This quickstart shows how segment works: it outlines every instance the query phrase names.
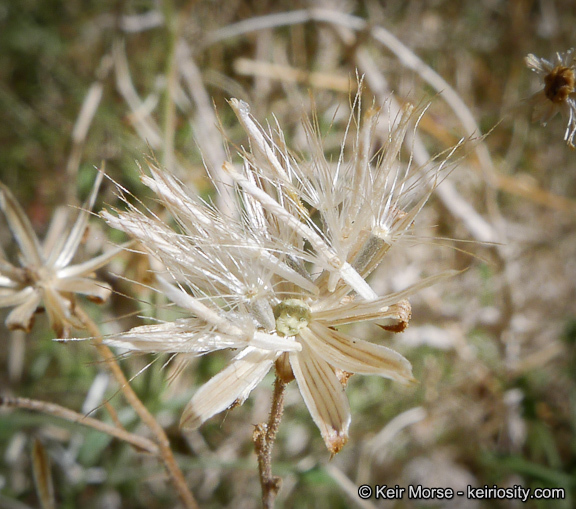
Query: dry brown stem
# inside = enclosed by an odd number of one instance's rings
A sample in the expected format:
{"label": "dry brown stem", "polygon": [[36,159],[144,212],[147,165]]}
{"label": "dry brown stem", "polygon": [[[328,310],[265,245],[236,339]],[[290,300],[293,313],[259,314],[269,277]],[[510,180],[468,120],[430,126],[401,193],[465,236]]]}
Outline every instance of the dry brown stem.
{"label": "dry brown stem", "polygon": [[281,478],[272,474],[272,453],[273,447],[281,420],[284,406],[284,399],[286,383],[277,377],[275,383],[270,414],[267,425],[263,423],[256,425],[253,437],[256,452],[258,459],[259,472],[262,491],[262,504],[265,509],[270,509],[274,507],[274,502],[281,485]]}
{"label": "dry brown stem", "polygon": [[168,438],[164,430],[153,416],[147,409],[133,390],[121,369],[112,351],[104,344],[98,327],[86,313],[77,307],[76,313],[94,339],[94,343],[99,353],[106,362],[107,366],[115,377],[127,401],[133,408],[141,419],[152,432],[159,450],[159,454],[169,475],[170,480],[176,489],[182,502],[187,509],[197,509],[198,505],[187,486],[185,478],[173,455]]}
{"label": "dry brown stem", "polygon": [[148,439],[134,434],[122,429],[76,412],[59,405],[42,401],[25,398],[15,397],[0,397],[0,406],[26,409],[35,411],[61,418],[71,422],[80,424],[97,430],[126,442],[143,451],[156,455],[159,453],[159,449],[155,443]]}

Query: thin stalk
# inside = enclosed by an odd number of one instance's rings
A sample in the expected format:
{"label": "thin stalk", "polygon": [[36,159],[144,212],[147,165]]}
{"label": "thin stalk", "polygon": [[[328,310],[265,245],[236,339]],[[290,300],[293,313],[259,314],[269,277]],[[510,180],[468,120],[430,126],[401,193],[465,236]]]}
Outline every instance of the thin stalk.
{"label": "thin stalk", "polygon": [[168,438],[164,430],[153,416],[147,409],[133,390],[121,369],[114,354],[103,342],[99,328],[93,321],[79,306],[76,310],[77,317],[82,321],[89,333],[94,339],[94,343],[99,353],[106,362],[107,366],[115,377],[126,399],[141,419],[153,433],[161,457],[170,479],[186,509],[198,509],[198,506],[192,494],[187,487],[185,478],[173,455]]}
{"label": "thin stalk", "polygon": [[159,453],[159,448],[154,442],[148,439],[129,432],[121,428],[108,424],[96,419],[86,416],[59,405],[42,401],[25,398],[15,397],[0,397],[0,406],[28,409],[57,417],[75,423],[90,427],[126,442],[140,450],[156,455]]}
{"label": "thin stalk", "polygon": [[163,164],[169,171],[174,171],[175,161],[175,146],[174,148],[176,125],[176,113],[175,104],[173,99],[178,77],[176,61],[176,42],[179,31],[179,21],[177,16],[174,12],[174,8],[171,2],[165,2],[163,11],[166,21],[166,27],[168,38],[166,73],[166,87],[164,92],[163,103]]}
{"label": "thin stalk", "polygon": [[267,424],[258,424],[254,432],[253,439],[255,445],[255,449],[258,459],[259,473],[262,491],[262,502],[264,509],[272,509],[274,506],[274,502],[281,485],[281,478],[272,474],[272,451],[283,413],[286,383],[277,376],[275,383],[270,414],[269,419]]}

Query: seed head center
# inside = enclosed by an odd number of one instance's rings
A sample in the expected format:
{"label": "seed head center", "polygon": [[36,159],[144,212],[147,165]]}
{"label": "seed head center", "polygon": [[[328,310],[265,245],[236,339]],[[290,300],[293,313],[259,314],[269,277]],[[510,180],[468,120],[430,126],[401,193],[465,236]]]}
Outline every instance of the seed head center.
{"label": "seed head center", "polygon": [[575,91],[576,77],[573,68],[562,66],[557,66],[548,74],[544,77],[545,84],[544,93],[547,98],[554,103],[562,103]]}
{"label": "seed head center", "polygon": [[302,299],[285,299],[274,307],[274,314],[276,322],[276,331],[283,336],[295,336],[303,329],[308,326],[311,319],[311,311],[308,305]]}

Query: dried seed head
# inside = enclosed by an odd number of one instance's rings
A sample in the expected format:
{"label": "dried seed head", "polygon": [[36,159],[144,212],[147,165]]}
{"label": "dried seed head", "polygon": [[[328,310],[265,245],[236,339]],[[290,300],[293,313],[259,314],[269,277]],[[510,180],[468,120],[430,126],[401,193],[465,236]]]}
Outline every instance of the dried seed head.
{"label": "dried seed head", "polygon": [[111,295],[111,288],[105,283],[97,280],[93,273],[108,262],[122,247],[112,249],[106,253],[81,263],[71,264],[79,247],[85,239],[90,212],[103,177],[100,172],[97,177],[91,194],[71,228],[67,228],[66,218],[61,213],[55,213],[46,238],[43,243],[38,239],[28,218],[12,193],[4,184],[0,183],[0,210],[3,214],[16,242],[20,249],[18,266],[9,261],[0,250],[0,307],[13,307],[5,322],[8,328],[30,332],[36,311],[45,310],[52,328],[59,337],[66,335],[71,327],[82,329],[84,325],[77,315],[76,294],[81,294],[98,303],[104,302]]}
{"label": "dried seed head", "polygon": [[544,78],[545,85],[544,90],[545,96],[551,101],[556,104],[564,102],[575,90],[575,85],[576,81],[575,76],[574,69],[564,66],[557,66],[550,72]]}
{"label": "dried seed head", "polygon": [[222,349],[240,349],[229,365],[200,388],[183,411],[181,427],[193,430],[214,415],[243,402],[274,365],[279,379],[286,383],[294,379],[330,453],[335,454],[346,444],[351,417],[344,386],[351,373],[382,376],[405,384],[413,382],[410,362],[392,349],[339,332],[340,325],[362,322],[398,321],[403,329],[410,318],[410,308],[405,298],[449,274],[434,276],[394,294],[380,297],[365,280],[408,230],[429,196],[446,161],[424,172],[400,161],[400,151],[415,109],[408,105],[391,125],[386,143],[377,157],[372,157],[370,142],[378,116],[372,111],[363,123],[358,93],[346,131],[350,137],[358,126],[350,160],[346,156],[347,141],[342,142],[341,154],[335,164],[324,156],[321,135],[310,121],[304,121],[310,150],[309,161],[294,157],[287,149],[281,130],[264,129],[252,116],[248,104],[232,99],[230,104],[248,135],[251,151],[242,151],[243,165],[223,164],[223,171],[232,179],[236,192],[236,214],[229,215],[186,190],[175,178],[153,164],[143,182],[156,193],[182,229],[179,233],[156,217],[150,217],[136,209],[102,214],[109,224],[128,233],[165,266],[167,277],[157,276],[158,289],[191,316],[170,322],[141,326],[108,338],[107,343],[139,351],[201,354]]}
{"label": "dried seed head", "polygon": [[544,88],[532,96],[531,101],[533,105],[533,120],[538,120],[544,125],[559,112],[567,121],[564,137],[570,147],[574,149],[574,139],[576,135],[576,97],[574,97],[576,90],[576,48],[563,53],[557,53],[551,61],[529,54],[525,59],[526,65],[533,71],[543,78]]}

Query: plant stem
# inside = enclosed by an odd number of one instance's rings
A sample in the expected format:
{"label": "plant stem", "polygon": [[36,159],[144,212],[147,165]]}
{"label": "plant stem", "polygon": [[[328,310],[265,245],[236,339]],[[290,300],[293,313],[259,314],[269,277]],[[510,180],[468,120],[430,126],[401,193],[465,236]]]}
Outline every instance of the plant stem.
{"label": "plant stem", "polygon": [[272,474],[272,453],[273,447],[281,420],[283,412],[284,404],[285,388],[287,384],[276,376],[270,414],[268,424],[262,423],[257,425],[253,435],[253,439],[258,460],[259,472],[262,491],[262,504],[265,509],[272,509],[274,506],[274,502],[281,485],[281,478]]}
{"label": "plant stem", "polygon": [[127,401],[133,408],[141,419],[153,433],[155,437],[155,441],[159,448],[159,452],[170,479],[186,509],[198,509],[198,505],[186,484],[185,478],[173,455],[168,438],[164,430],[150,412],[146,408],[130,385],[111,350],[103,343],[101,334],[99,329],[93,321],[81,308],[77,307],[75,311],[77,316],[84,324],[94,339],[93,343],[116,379]]}
{"label": "plant stem", "polygon": [[32,399],[16,397],[0,397],[0,406],[2,406],[27,409],[44,413],[95,429],[131,444],[138,449],[155,455],[159,455],[159,448],[154,442],[148,439],[129,432],[121,428],[108,424],[96,419],[86,416],[59,405],[42,401]]}
{"label": "plant stem", "polygon": [[174,5],[170,0],[163,2],[163,12],[165,20],[165,26],[168,38],[167,42],[168,46],[167,50],[166,67],[166,86],[163,101],[163,146],[162,144],[163,153],[162,162],[165,168],[173,172],[175,169],[175,155],[174,148],[176,125],[176,110],[174,101],[175,91],[178,80],[178,76],[176,54],[177,40],[179,33],[179,20],[177,15],[174,11]]}

